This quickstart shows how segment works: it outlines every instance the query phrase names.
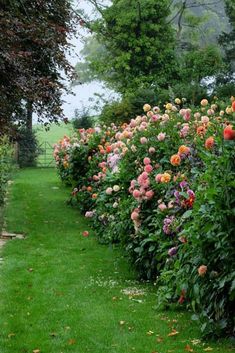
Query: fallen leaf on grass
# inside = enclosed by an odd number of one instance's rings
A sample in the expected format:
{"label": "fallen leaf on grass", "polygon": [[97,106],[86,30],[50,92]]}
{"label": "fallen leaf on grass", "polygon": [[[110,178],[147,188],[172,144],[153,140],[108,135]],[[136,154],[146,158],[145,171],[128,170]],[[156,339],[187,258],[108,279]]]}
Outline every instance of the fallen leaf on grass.
{"label": "fallen leaf on grass", "polygon": [[193,352],[194,350],[190,347],[191,346],[187,344],[185,347],[185,351],[189,352]]}
{"label": "fallen leaf on grass", "polygon": [[163,338],[162,337],[158,337],[157,340],[158,344],[159,343],[163,342]]}
{"label": "fallen leaf on grass", "polygon": [[213,348],[209,347],[206,348],[202,350],[206,352],[213,351]]}
{"label": "fallen leaf on grass", "polygon": [[28,270],[29,272],[33,272],[33,268],[29,268]]}
{"label": "fallen leaf on grass", "polygon": [[70,339],[69,338],[68,345],[72,345],[76,344],[76,340],[74,339]]}
{"label": "fallen leaf on grass", "polygon": [[150,330],[146,333],[148,336],[152,336],[154,333],[154,332]]}
{"label": "fallen leaf on grass", "polygon": [[171,333],[168,334],[169,337],[174,336],[180,333],[174,329],[173,329]]}
{"label": "fallen leaf on grass", "polygon": [[34,352],[32,353],[38,353],[42,352],[38,349],[36,349],[32,351]]}
{"label": "fallen leaf on grass", "polygon": [[191,343],[194,345],[197,345],[201,343],[201,340],[197,339],[193,339],[192,341],[191,339]]}
{"label": "fallen leaf on grass", "polygon": [[13,337],[17,334],[13,333],[9,333],[8,335],[8,339],[9,338]]}

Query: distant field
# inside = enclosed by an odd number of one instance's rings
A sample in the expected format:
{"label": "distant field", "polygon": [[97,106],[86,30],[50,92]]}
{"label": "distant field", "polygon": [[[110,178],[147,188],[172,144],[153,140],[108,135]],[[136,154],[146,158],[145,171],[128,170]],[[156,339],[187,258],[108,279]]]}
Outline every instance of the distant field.
{"label": "distant field", "polygon": [[50,143],[50,144],[54,144],[65,135],[70,136],[73,134],[73,127],[71,123],[66,124],[62,123],[59,125],[53,123],[52,125],[51,123],[50,130],[46,131],[44,127],[41,125],[35,125],[34,127],[39,143],[42,143],[46,141]]}
{"label": "distant field", "polygon": [[38,124],[34,126],[34,130],[36,131],[36,136],[37,136],[41,152],[41,153],[38,157],[38,165],[41,166],[49,166],[54,168],[55,164],[52,153],[53,153],[52,146],[60,140],[64,135],[71,136],[73,133],[73,127],[71,123],[67,124],[62,123],[59,125],[55,124],[51,124],[50,128],[47,132],[43,126]]}

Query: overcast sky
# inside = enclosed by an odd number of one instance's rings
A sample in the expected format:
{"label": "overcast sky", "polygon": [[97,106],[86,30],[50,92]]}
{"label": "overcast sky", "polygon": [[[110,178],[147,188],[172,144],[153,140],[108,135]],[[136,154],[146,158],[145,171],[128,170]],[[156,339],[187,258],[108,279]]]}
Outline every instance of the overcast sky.
{"label": "overcast sky", "polygon": [[[74,117],[74,110],[79,108],[79,111],[83,107],[91,106],[91,102],[89,100],[94,97],[94,93],[100,93],[98,94],[104,93],[106,97],[110,96],[111,92],[103,87],[103,84],[99,82],[92,82],[94,83],[85,84],[73,87],[72,91],[76,96],[70,95],[66,95],[62,98],[67,102],[63,104],[64,114],[70,119]],[[73,38],[71,42],[74,46],[73,54],[68,55],[68,58],[71,64],[75,66],[79,59],[79,53],[83,47],[82,38]],[[81,9],[81,7],[90,15],[92,11],[91,5],[90,7],[85,0],[74,0],[75,7],[77,3]],[[83,32],[83,35],[88,35],[87,33]],[[93,111],[92,113],[94,114],[97,112]],[[103,4],[105,1],[103,0]]]}

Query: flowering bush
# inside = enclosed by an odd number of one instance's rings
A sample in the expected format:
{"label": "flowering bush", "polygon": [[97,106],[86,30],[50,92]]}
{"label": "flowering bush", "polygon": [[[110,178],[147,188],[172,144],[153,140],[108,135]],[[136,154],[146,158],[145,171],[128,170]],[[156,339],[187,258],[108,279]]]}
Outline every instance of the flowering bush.
{"label": "flowering bush", "polygon": [[229,313],[235,299],[234,292],[235,275],[233,246],[234,221],[234,150],[235,130],[233,130],[235,105],[234,98],[229,106],[217,100],[211,104],[204,98],[199,108],[186,107],[184,100],[177,98],[175,102],[167,103],[163,113],[157,106],[143,105],[144,115],[138,116],[127,124],[78,131],[78,137],[70,141],[66,136],[55,148],[55,156],[61,178],[73,185],[72,200],[77,202],[86,217],[90,218],[101,242],[120,242],[125,248],[140,277],[157,280],[159,284],[159,299],[162,304],[172,302],[188,305],[198,314],[197,318],[202,320],[202,328],[208,333],[230,332],[233,328],[233,322]]}
{"label": "flowering bush", "polygon": [[12,161],[12,150],[10,146],[9,140],[5,137],[1,137],[0,140],[0,205],[3,203],[7,182],[9,178],[9,174],[11,169]]}

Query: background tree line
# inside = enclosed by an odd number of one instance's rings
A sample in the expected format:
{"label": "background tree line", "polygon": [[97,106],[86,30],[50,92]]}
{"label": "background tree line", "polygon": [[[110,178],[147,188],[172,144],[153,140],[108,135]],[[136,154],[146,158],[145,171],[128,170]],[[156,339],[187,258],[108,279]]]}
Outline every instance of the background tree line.
{"label": "background tree line", "polygon": [[[209,0],[205,1],[195,0],[144,0],[138,1],[114,0],[106,3],[102,1],[86,0],[93,8],[96,16],[89,16],[81,9],[77,10],[81,26],[86,28],[92,34],[84,40],[84,47],[81,53],[83,58],[76,66],[77,82],[90,82],[95,79],[105,82],[106,86],[119,93],[123,99],[113,102],[107,102],[101,115],[104,121],[117,120],[125,120],[126,112],[134,114],[140,113],[144,102],[164,104],[168,100],[177,96],[186,97],[193,105],[209,95],[218,95],[222,98],[234,94],[235,32],[234,20],[235,16],[235,4],[229,0]],[[213,77],[212,86],[208,88],[208,77]]]}

